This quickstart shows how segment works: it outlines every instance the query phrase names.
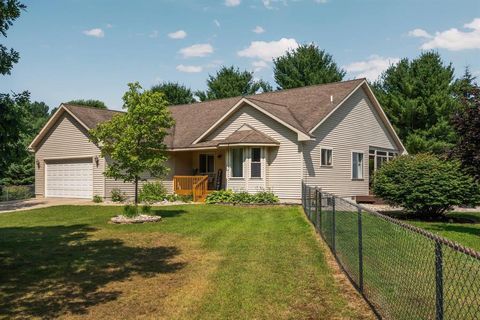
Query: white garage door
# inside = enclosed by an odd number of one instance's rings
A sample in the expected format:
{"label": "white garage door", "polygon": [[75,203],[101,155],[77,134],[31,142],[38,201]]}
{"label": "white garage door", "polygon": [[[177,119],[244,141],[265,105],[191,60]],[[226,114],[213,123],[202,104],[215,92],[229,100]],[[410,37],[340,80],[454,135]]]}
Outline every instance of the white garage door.
{"label": "white garage door", "polygon": [[46,162],[46,197],[84,198],[93,198],[93,170],[92,159],[59,160]]}

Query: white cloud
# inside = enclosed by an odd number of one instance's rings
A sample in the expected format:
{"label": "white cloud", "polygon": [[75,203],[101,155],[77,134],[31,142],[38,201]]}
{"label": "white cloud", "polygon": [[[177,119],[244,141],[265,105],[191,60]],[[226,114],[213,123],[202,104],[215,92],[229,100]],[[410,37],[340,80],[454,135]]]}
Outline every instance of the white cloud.
{"label": "white cloud", "polygon": [[432,38],[432,36],[426,31],[422,29],[418,28],[415,29],[408,32],[408,34],[409,36],[423,38]]}
{"label": "white cloud", "polygon": [[268,67],[268,63],[266,61],[262,60],[257,60],[259,61],[253,61],[252,64],[254,71],[257,72],[261,71],[263,69]]}
{"label": "white cloud", "polygon": [[225,0],[225,2],[224,2],[226,6],[232,7],[240,5],[241,1],[242,0]]}
{"label": "white cloud", "polygon": [[111,28],[114,26],[112,24],[108,23],[107,25],[106,23],[106,28]]}
{"label": "white cloud", "polygon": [[464,24],[465,31],[458,30],[457,28],[453,28],[440,32],[436,32],[432,35],[421,29],[416,29],[409,32],[409,35],[429,39],[421,45],[421,49],[431,50],[432,49],[441,48],[453,51],[457,51],[469,49],[480,49],[480,18],[476,18],[469,23]]}
{"label": "white cloud", "polygon": [[83,31],[83,35],[84,33],[85,35],[99,38],[103,38],[105,34],[104,35],[104,31],[100,28],[94,28],[92,29]]}
{"label": "white cloud", "polygon": [[295,39],[291,38],[290,39],[284,38],[279,39],[281,40],[268,42],[262,41],[255,41],[251,42],[250,46],[236,53],[240,55],[238,56],[258,59],[266,61],[270,61],[274,58],[278,57],[282,55],[288,50],[297,48],[299,45]]}
{"label": "white cloud", "polygon": [[202,66],[186,65],[181,64],[176,66],[176,70],[187,73],[197,73],[202,72],[203,68]]}
{"label": "white cloud", "polygon": [[168,38],[169,37],[173,39],[184,39],[187,35],[187,33],[183,30],[179,30],[168,34]]}
{"label": "white cloud", "polygon": [[324,4],[328,2],[328,0],[315,0],[313,1],[319,4]]}
{"label": "white cloud", "polygon": [[401,60],[396,57],[383,57],[376,55],[371,55],[367,60],[354,62],[344,66],[343,67],[348,73],[358,78],[362,78],[364,77],[370,80],[377,80],[381,73],[385,70],[391,65],[396,63]]}
{"label": "white cloud", "polygon": [[265,32],[265,29],[264,28],[260,26],[256,26],[252,31],[255,33],[260,34]]}
{"label": "white cloud", "polygon": [[153,30],[149,35],[150,38],[157,38],[159,34],[160,33],[156,30]]}
{"label": "white cloud", "polygon": [[216,19],[214,19],[213,22],[217,27],[220,27],[221,26],[220,22]]}
{"label": "white cloud", "polygon": [[214,51],[213,47],[209,44],[196,44],[189,47],[183,48],[179,51],[183,56],[184,58],[195,57],[204,57],[210,54]]}

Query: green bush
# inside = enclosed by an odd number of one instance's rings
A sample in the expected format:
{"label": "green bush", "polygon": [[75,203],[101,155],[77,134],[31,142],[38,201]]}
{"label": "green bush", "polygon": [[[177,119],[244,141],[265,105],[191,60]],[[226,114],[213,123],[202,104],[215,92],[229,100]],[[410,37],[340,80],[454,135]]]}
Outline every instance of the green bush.
{"label": "green bush", "polygon": [[254,196],[251,194],[247,192],[243,191],[232,194],[234,195],[231,202],[235,204],[247,204],[254,203]]}
{"label": "green bush", "polygon": [[150,214],[151,212],[151,206],[147,204],[144,204],[141,208],[142,213],[145,214]]}
{"label": "green bush", "polygon": [[103,202],[103,198],[102,197],[98,195],[94,195],[93,198],[93,202],[95,203],[99,203]]}
{"label": "green bush", "polygon": [[126,199],[126,195],[120,189],[116,188],[115,188],[111,190],[111,200],[114,202],[124,202]]}
{"label": "green bush", "polygon": [[138,215],[138,207],[134,205],[126,204],[123,208],[124,215],[127,217],[132,218]]}
{"label": "green bush", "polygon": [[254,203],[267,204],[274,204],[279,202],[279,198],[274,194],[272,192],[266,191],[262,191],[255,194],[254,195]]}
{"label": "green bush", "polygon": [[139,194],[139,198],[141,202],[151,203],[163,201],[166,197],[167,192],[165,187],[164,187],[162,183],[158,182],[149,182],[144,184]]}
{"label": "green bush", "polygon": [[456,205],[474,205],[480,202],[480,192],[479,185],[469,176],[460,169],[460,163],[456,161],[447,161],[430,154],[419,154],[399,157],[383,165],[381,169],[374,175],[373,192],[391,205],[403,207],[408,212],[413,213],[421,217],[431,217],[441,215]]}
{"label": "green bush", "polygon": [[207,195],[205,202],[208,204],[224,203],[245,204],[271,204],[278,203],[279,201],[278,197],[271,192],[266,191],[262,191],[255,194],[251,194],[243,191],[241,192],[234,192],[231,190],[218,190],[220,191],[215,191]]}
{"label": "green bush", "polygon": [[211,193],[207,195],[205,201],[207,204],[226,203],[231,203],[233,202],[234,192],[231,190],[219,190]]}
{"label": "green bush", "polygon": [[3,191],[1,187],[0,186],[1,194],[1,200],[4,201],[27,199],[32,197],[35,195],[34,194],[31,187],[29,186],[24,185],[21,185],[17,186],[9,186],[3,187]]}
{"label": "green bush", "polygon": [[182,201],[183,202],[188,203],[193,201],[193,195],[179,195],[176,197],[178,201]]}

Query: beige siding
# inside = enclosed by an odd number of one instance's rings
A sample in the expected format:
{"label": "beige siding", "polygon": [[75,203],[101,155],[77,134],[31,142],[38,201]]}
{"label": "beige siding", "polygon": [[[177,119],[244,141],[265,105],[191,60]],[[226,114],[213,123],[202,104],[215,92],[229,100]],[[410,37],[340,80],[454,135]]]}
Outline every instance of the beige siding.
{"label": "beige siding", "polygon": [[[368,172],[368,154],[370,146],[390,150],[398,150],[393,138],[389,133],[362,88],[356,92],[338,109],[312,134],[316,137],[315,141],[304,142],[304,176],[307,183],[311,185],[316,185],[329,192],[342,196],[368,195],[368,183],[369,179]],[[360,181],[351,181],[351,151],[362,151],[364,155],[364,179]],[[333,148],[333,167],[320,167],[320,150],[321,146]]]}
{"label": "beige siding", "polygon": [[[265,186],[282,199],[296,199],[300,198],[301,188],[301,159],[299,145],[297,141],[297,134],[259,111],[250,106],[244,106],[237,111],[215,130],[206,140],[222,139],[225,138],[246,124],[280,142],[280,147],[268,148],[265,163]],[[258,181],[250,181],[246,178],[243,179],[231,178],[227,180],[227,188],[241,190],[256,191],[259,184]],[[244,176],[249,178],[249,170],[248,161],[244,161]],[[254,189],[250,190],[249,183],[250,182]],[[250,155],[244,154],[246,158]]]}
{"label": "beige siding", "polygon": [[[120,189],[127,197],[132,198],[134,197],[135,185],[131,182],[123,182],[123,180],[116,180],[112,178],[107,177],[105,180],[105,197],[110,200],[111,194],[112,189]],[[165,179],[151,178],[147,175],[145,175],[141,178],[146,180],[139,181],[139,192],[143,185],[147,181],[161,181],[166,188],[168,193],[173,193],[173,183],[174,161],[174,156],[171,156],[167,162],[167,167],[171,168]],[[107,160],[107,166],[111,160]]]}
{"label": "beige siding", "polygon": [[35,193],[39,196],[44,196],[45,178],[45,159],[49,159],[55,158],[59,159],[63,158],[67,159],[78,158],[91,158],[93,163],[93,189],[94,195],[98,195],[103,196],[104,190],[104,178],[102,174],[104,163],[103,159],[99,159],[99,165],[97,166],[94,160],[94,156],[100,156],[100,150],[92,143],[88,139],[88,133],[74,118],[65,113],[57,122],[47,134],[40,143],[35,154],[35,160],[39,160],[40,169],[35,161]]}

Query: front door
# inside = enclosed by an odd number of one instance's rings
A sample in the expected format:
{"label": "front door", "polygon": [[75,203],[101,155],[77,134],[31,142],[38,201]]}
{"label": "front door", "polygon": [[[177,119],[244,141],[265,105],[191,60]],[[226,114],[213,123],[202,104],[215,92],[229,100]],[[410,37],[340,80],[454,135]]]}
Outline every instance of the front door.
{"label": "front door", "polygon": [[199,174],[202,175],[207,175],[209,176],[208,183],[208,189],[210,190],[214,189],[215,179],[215,155],[212,153],[200,153],[199,156]]}

